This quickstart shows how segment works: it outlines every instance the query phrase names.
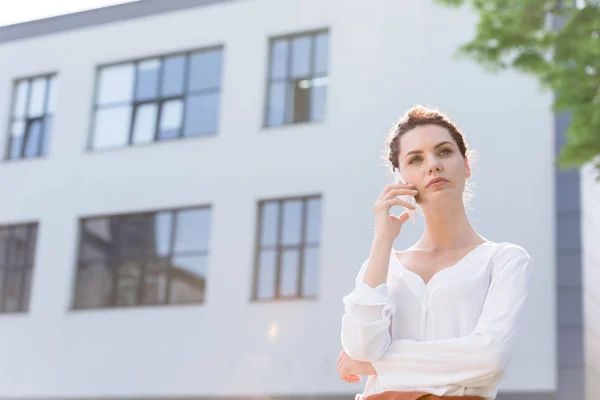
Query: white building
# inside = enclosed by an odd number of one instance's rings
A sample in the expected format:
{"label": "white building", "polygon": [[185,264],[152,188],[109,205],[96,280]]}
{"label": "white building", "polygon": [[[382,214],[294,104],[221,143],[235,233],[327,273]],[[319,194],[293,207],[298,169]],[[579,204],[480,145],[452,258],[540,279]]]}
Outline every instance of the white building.
{"label": "white building", "polygon": [[[533,80],[508,73],[490,76],[474,63],[453,59],[456,48],[473,34],[475,16],[424,1],[358,0],[148,0],[0,28],[0,118],[2,122],[0,180],[3,191],[0,214],[3,248],[0,329],[0,397],[24,399],[192,399],[231,397],[348,399],[363,388],[340,381],[335,364],[340,349],[341,298],[351,290],[358,267],[368,255],[373,233],[372,206],[388,179],[380,159],[386,132],[401,113],[418,102],[442,108],[458,123],[480,156],[474,166],[475,198],[469,212],[475,228],[492,241],[513,241],[526,249],[536,262],[535,278],[514,358],[497,399],[583,399],[583,375],[580,258],[570,256],[580,249],[578,196],[558,190],[576,178],[554,169],[555,142],[565,129],[550,111],[551,94],[542,92]],[[399,249],[419,239],[423,219],[416,225],[409,224],[395,244]],[[561,271],[573,282],[563,288]],[[563,237],[571,238],[568,249],[560,246]]]}

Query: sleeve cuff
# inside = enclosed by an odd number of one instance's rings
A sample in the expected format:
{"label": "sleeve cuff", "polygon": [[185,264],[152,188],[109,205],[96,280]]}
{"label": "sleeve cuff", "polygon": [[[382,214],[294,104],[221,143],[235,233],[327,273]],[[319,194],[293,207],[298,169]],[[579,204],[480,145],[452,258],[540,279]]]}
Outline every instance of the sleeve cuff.
{"label": "sleeve cuff", "polygon": [[348,304],[350,303],[355,306],[364,307],[373,307],[382,306],[381,318],[388,318],[396,312],[396,305],[389,297],[387,284],[383,283],[374,288],[371,287],[360,280],[356,280],[356,286],[353,292],[344,298],[344,303]]}

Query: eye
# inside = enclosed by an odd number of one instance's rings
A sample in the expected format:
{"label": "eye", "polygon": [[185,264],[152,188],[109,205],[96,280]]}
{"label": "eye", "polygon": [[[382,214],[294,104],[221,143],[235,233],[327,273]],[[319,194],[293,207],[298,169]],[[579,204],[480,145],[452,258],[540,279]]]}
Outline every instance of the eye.
{"label": "eye", "polygon": [[447,152],[447,154],[451,154],[452,152],[452,150],[448,148],[445,148],[441,150],[440,153],[441,154],[445,152]]}
{"label": "eye", "polygon": [[422,158],[420,156],[416,156],[412,158],[409,162],[409,164],[413,164],[415,160],[420,159]]}

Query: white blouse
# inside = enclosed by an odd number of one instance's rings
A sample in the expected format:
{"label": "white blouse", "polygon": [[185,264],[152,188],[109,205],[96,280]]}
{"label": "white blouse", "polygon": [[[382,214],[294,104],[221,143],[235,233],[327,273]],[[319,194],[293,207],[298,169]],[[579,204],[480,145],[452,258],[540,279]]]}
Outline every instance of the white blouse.
{"label": "white blouse", "polygon": [[378,375],[368,377],[362,396],[388,391],[420,391],[442,396],[480,396],[490,400],[496,397],[498,384],[502,379],[512,353],[518,319],[527,296],[533,265],[531,257],[522,247],[511,243],[486,242],[473,249],[457,263],[436,273],[427,284],[415,273],[403,266],[392,248],[387,283],[373,289],[362,281],[369,259],[364,262],[358,274],[354,290],[343,298],[345,312],[343,316],[341,337],[343,350],[353,359],[372,363]]}

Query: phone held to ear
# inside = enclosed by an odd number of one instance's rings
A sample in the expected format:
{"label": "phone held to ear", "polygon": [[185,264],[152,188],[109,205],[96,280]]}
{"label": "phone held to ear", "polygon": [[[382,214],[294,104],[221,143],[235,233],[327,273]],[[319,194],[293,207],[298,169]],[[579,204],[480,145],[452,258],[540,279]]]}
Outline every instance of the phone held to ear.
{"label": "phone held to ear", "polygon": [[[402,200],[403,200],[416,207],[416,201],[414,196],[408,195],[402,195],[396,197]],[[394,183],[396,183],[400,182],[406,184],[408,183],[406,181],[400,173],[398,168],[394,168],[394,179],[395,179]],[[416,222],[416,210],[413,210],[407,209],[409,216],[409,218],[414,222],[412,223]]]}

